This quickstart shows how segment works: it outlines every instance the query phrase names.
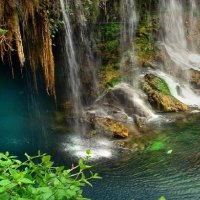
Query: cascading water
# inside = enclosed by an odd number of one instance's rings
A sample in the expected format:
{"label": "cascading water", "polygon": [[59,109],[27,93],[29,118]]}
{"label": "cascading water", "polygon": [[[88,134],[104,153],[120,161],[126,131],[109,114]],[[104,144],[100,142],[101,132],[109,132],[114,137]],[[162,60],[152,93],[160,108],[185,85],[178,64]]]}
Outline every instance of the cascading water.
{"label": "cascading water", "polygon": [[68,14],[66,11],[66,7],[69,5],[68,0],[60,0],[60,3],[62,11],[64,24],[65,32],[65,49],[67,58],[67,62],[68,62],[65,67],[69,69],[69,83],[71,91],[71,97],[73,102],[73,106],[75,117],[75,131],[80,131],[80,129],[77,116],[81,113],[83,109],[81,101],[80,92],[81,87],[81,83],[79,75],[79,72],[80,68],[76,59],[76,54],[73,40],[72,36],[72,32],[69,18]]}
{"label": "cascading water", "polygon": [[143,94],[141,94],[141,92],[132,88],[127,84],[126,83],[122,83],[117,85],[114,87],[114,90],[119,89],[123,90],[125,93],[128,99],[132,102],[135,107],[135,110],[138,110],[138,113],[143,116],[145,116],[148,120],[155,119],[157,116],[153,111],[148,103],[145,102],[143,98],[142,99]]}
{"label": "cascading water", "polygon": [[196,21],[195,17],[197,10],[197,5],[195,0],[191,0],[187,5],[189,9],[189,20],[190,24],[188,26],[185,22],[189,23],[186,19],[187,15],[184,11],[184,2],[177,0],[161,0],[159,6],[160,4],[160,14],[161,36],[161,46],[166,54],[166,57],[164,65],[164,72],[156,72],[154,73],[162,78],[168,83],[172,93],[176,98],[190,106],[196,106],[200,107],[200,99],[197,94],[193,91],[190,85],[190,69],[200,71],[200,55],[196,53],[197,46],[189,40],[187,36],[194,32],[195,28]]}
{"label": "cascading water", "polygon": [[136,11],[135,2],[134,0],[121,0],[121,24],[122,22],[121,29],[121,38],[120,45],[122,57],[122,72],[123,70],[123,66],[127,57],[129,58],[130,67],[132,68],[136,63],[135,57],[134,42],[136,28],[138,19]]}
{"label": "cascading water", "polygon": [[[160,3],[160,15],[161,35],[162,39],[161,46],[163,46],[171,60],[175,63],[176,67],[179,69],[185,70],[192,69],[200,71],[200,55],[196,54],[193,49],[189,49],[189,41],[187,41],[185,24],[184,23],[184,11],[183,2],[178,0],[161,0]],[[191,0],[190,7],[191,12],[190,17],[190,21],[194,23],[195,22],[195,18],[194,14],[196,7],[195,1]],[[187,28],[191,29],[194,25],[190,24],[192,25],[191,26]],[[169,71],[169,65],[168,67],[167,71],[168,69]],[[174,65],[173,68],[174,70]]]}
{"label": "cascading water", "polygon": [[[98,59],[94,57],[94,55],[92,51],[92,45],[94,42],[94,41],[90,34],[91,32],[91,24],[90,27],[88,26],[87,21],[85,14],[86,11],[81,0],[75,0],[76,11],[76,20],[78,23],[79,27],[80,43],[77,47],[79,50],[79,54],[82,55],[82,53],[84,58],[79,58],[81,59],[81,63],[83,66],[83,62],[85,64],[84,68],[91,83],[92,88],[89,90],[93,90],[98,96],[97,88],[98,84],[98,81],[96,75],[96,70],[98,67]],[[84,55],[83,52],[83,48],[84,50]]]}
{"label": "cascading water", "polygon": [[158,70],[154,71],[150,71],[150,72],[163,79],[168,84],[171,94],[180,101],[192,107],[200,107],[200,99],[198,95],[193,92],[191,88],[190,88],[188,84],[181,84],[178,79],[168,74]]}
{"label": "cascading water", "polygon": [[[156,116],[151,108],[147,106],[146,102],[145,101],[141,96],[142,95],[138,95],[140,92],[138,88],[138,84],[139,82],[138,78],[140,73],[139,69],[132,71],[137,68],[137,63],[135,53],[134,43],[136,30],[138,21],[138,16],[136,11],[136,7],[135,0],[121,0],[121,36],[120,44],[121,50],[121,69],[122,77],[124,76],[123,67],[129,65],[128,67],[130,71],[128,73],[132,74],[131,77],[131,84],[133,84],[134,89],[127,86],[127,84],[123,83],[115,87],[120,87],[120,89],[124,90],[125,93],[129,94],[128,96],[134,103],[140,110],[141,115],[145,114],[146,117],[150,119],[151,118],[155,118],[155,115]],[[124,81],[126,81],[125,79],[124,77]]]}
{"label": "cascading water", "polygon": [[190,0],[189,3],[190,9],[191,7],[190,11],[189,22],[189,26],[188,35],[190,43],[189,46],[190,44],[190,49],[196,53],[198,53],[200,42],[200,38],[199,40],[200,35],[198,31],[198,21],[197,19],[200,7],[199,9],[199,7],[196,0]]}
{"label": "cascading water", "polygon": [[122,51],[124,51],[129,50],[126,48],[133,47],[134,47],[135,29],[136,31],[137,23],[138,19],[137,18],[136,9],[134,0],[124,0],[122,1],[121,2],[121,19],[122,23],[121,32],[121,43]]}

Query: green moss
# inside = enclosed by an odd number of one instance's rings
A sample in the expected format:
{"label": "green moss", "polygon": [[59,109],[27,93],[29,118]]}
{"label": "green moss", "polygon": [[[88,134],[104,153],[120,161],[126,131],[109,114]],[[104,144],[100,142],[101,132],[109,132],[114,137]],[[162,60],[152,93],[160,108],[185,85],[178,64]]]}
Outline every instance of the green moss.
{"label": "green moss", "polygon": [[185,111],[188,110],[188,106],[185,104],[179,101],[179,100],[172,96],[166,82],[158,77],[152,74],[147,74],[142,82],[142,88],[148,96],[148,99],[151,105],[157,109],[158,111],[171,112]]}
{"label": "green moss", "polygon": [[113,41],[108,41],[106,44],[106,50],[110,52],[115,52],[116,50],[117,48],[118,50],[119,45],[119,41],[115,40],[111,40]]}
{"label": "green moss", "polygon": [[[116,37],[117,39],[120,35],[120,23],[116,23],[112,22],[114,23],[102,24],[100,27],[100,31],[101,35],[103,41],[107,41],[116,40]],[[98,29],[99,27],[99,26],[97,27]]]}
{"label": "green moss", "polygon": [[120,83],[121,79],[120,77],[115,77],[113,78],[108,82],[106,84],[107,89],[109,87],[113,87],[119,83]]}
{"label": "green moss", "polygon": [[152,60],[155,55],[157,51],[157,49],[155,46],[156,37],[159,27],[157,18],[150,17],[140,23],[136,36],[136,40],[135,43],[137,52],[138,60],[142,63],[149,60]]}
{"label": "green moss", "polygon": [[116,84],[120,82],[121,78],[120,79],[120,74],[119,65],[112,64],[108,64],[103,66],[102,67],[99,72],[100,82],[100,90],[102,91],[110,87],[114,87]]}
{"label": "green moss", "polygon": [[97,31],[99,32],[101,36],[101,40],[97,42],[96,51],[102,59],[102,66],[99,72],[100,82],[100,86],[101,90],[103,90],[109,87],[113,87],[115,84],[119,82],[119,68],[120,70],[119,62],[120,58],[119,53],[120,39],[119,41],[120,33],[120,24],[118,23],[107,23],[105,24],[101,24],[101,25],[97,27]]}
{"label": "green moss", "polygon": [[164,95],[171,95],[171,93],[167,84],[164,80],[152,74],[149,74],[145,76],[145,78],[148,82],[149,85],[155,90],[156,90]]}

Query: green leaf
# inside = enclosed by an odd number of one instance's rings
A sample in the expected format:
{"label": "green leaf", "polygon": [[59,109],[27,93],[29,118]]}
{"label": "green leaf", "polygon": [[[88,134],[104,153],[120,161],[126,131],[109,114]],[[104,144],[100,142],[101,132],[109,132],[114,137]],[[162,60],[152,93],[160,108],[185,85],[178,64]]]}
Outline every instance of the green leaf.
{"label": "green leaf", "polygon": [[3,193],[1,194],[0,195],[0,199],[3,200],[10,200],[9,195],[7,193]]}
{"label": "green leaf", "polygon": [[7,189],[5,187],[0,187],[0,193],[2,193]]}
{"label": "green leaf", "polygon": [[0,182],[0,186],[6,186],[12,182],[9,180],[3,180],[1,181]]}
{"label": "green leaf", "polygon": [[84,164],[82,159],[79,160],[79,165],[80,169],[84,169],[85,168],[85,164]]}
{"label": "green leaf", "polygon": [[86,154],[89,155],[91,154],[91,150],[89,148],[87,151],[86,149]]}
{"label": "green leaf", "polygon": [[17,183],[11,183],[6,186],[7,189],[12,189],[18,185]]}
{"label": "green leaf", "polygon": [[13,178],[16,178],[20,177],[20,174],[15,170],[11,168],[10,167],[9,171]]}
{"label": "green leaf", "polygon": [[59,166],[61,167],[57,167],[56,170],[58,172],[62,172],[64,170],[64,166]]}
{"label": "green leaf", "polygon": [[32,184],[35,183],[31,180],[27,178],[20,178],[18,181],[25,184]]}
{"label": "green leaf", "polygon": [[162,196],[157,200],[165,200],[167,199],[163,196]]}
{"label": "green leaf", "polygon": [[41,188],[37,188],[37,190],[38,192],[47,193],[51,192],[51,189],[48,187],[39,187]]}
{"label": "green leaf", "polygon": [[91,183],[86,179],[83,179],[83,183],[84,182],[88,185],[92,187],[93,187]]}
{"label": "green leaf", "polygon": [[[50,192],[45,193],[39,196],[40,198],[38,199],[45,200],[49,200],[54,199],[52,195],[54,194],[50,191]],[[50,198],[51,197],[53,198]]]}
{"label": "green leaf", "polygon": [[65,194],[66,196],[71,198],[75,196],[76,196],[76,192],[72,190],[66,190]]}
{"label": "green leaf", "polygon": [[94,179],[102,179],[102,177],[101,177],[96,173],[91,177]]}
{"label": "green leaf", "polygon": [[5,155],[6,156],[8,157],[9,156],[9,152],[6,152]]}
{"label": "green leaf", "polygon": [[47,155],[42,157],[42,161],[43,163],[47,162],[51,160],[51,156]]}

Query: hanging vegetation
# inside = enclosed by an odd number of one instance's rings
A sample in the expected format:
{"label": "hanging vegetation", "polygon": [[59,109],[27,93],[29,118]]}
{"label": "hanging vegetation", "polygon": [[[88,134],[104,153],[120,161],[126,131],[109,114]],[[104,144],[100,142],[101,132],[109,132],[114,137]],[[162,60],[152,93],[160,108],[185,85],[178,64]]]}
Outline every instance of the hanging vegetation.
{"label": "hanging vegetation", "polygon": [[0,55],[2,60],[7,59],[12,67],[12,53],[17,52],[21,68],[25,65],[25,57],[28,64],[29,62],[34,75],[35,85],[36,90],[37,88],[37,79],[36,72],[39,66],[41,66],[43,70],[47,93],[51,95],[55,95],[55,87],[54,66],[54,62],[52,50],[52,45],[51,36],[48,17],[50,2],[47,0],[0,0]]}

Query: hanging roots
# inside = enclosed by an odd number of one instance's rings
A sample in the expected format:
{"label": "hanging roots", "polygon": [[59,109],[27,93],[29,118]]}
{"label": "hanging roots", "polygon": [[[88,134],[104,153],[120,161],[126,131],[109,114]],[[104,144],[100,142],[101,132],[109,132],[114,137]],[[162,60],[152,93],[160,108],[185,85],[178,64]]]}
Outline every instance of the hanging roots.
{"label": "hanging roots", "polygon": [[48,8],[49,0],[0,0],[0,30],[6,30],[4,31],[0,31],[0,55],[2,60],[6,57],[12,66],[12,53],[13,51],[17,52],[21,68],[25,65],[25,57],[30,64],[33,72],[33,76],[35,81],[35,87],[37,90],[37,81],[36,72],[39,66],[41,66],[43,70],[47,93],[51,95],[55,95],[55,88],[54,65],[54,60],[52,50],[52,43],[50,35],[49,27],[48,14]]}

